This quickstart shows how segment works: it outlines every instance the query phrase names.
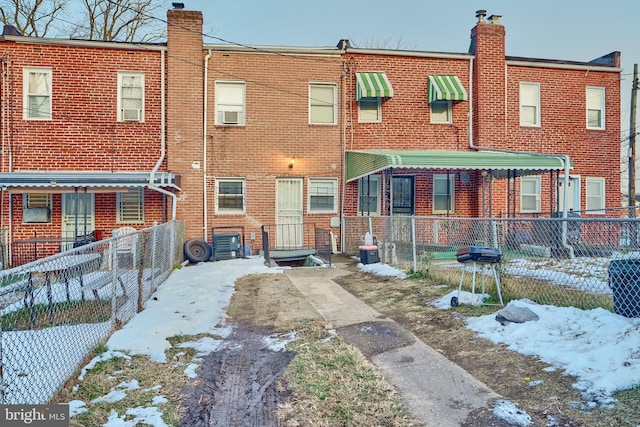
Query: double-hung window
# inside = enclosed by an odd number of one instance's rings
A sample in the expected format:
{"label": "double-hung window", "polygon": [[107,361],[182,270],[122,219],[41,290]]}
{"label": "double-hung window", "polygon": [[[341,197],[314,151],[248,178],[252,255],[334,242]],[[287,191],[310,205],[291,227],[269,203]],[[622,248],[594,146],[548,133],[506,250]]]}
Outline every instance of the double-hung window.
{"label": "double-hung window", "polygon": [[215,125],[246,125],[246,110],[245,106],[246,98],[246,84],[242,81],[217,81],[215,84]]}
{"label": "double-hung window", "polygon": [[144,188],[138,187],[129,188],[129,192],[117,193],[116,198],[116,223],[144,223]]}
{"label": "double-hung window", "polygon": [[537,83],[528,83],[520,82],[520,126],[540,126],[540,85]]}
{"label": "double-hung window", "polygon": [[452,123],[452,102],[449,100],[439,100],[430,102],[430,123],[439,123],[443,124]]}
{"label": "double-hung window", "polygon": [[48,193],[29,193],[23,195],[23,223],[51,223],[52,194]]}
{"label": "double-hung window", "polygon": [[433,174],[433,213],[453,213],[455,206],[454,200],[455,198],[455,174]]}
{"label": "double-hung window", "polygon": [[246,200],[245,197],[245,188],[246,184],[244,179],[235,178],[216,179],[216,213],[223,214],[241,214],[245,213]]}
{"label": "double-hung window", "polygon": [[118,121],[125,121],[140,122],[144,121],[144,105],[145,101],[144,96],[145,92],[144,87],[144,74],[131,72],[118,72]]}
{"label": "double-hung window", "polygon": [[371,175],[358,179],[358,214],[367,216],[380,214],[380,177],[377,175]]}
{"label": "double-hung window", "polygon": [[337,88],[335,84],[319,83],[311,83],[309,86],[309,124],[337,124]]}
{"label": "double-hung window", "polygon": [[520,211],[523,213],[529,213],[540,212],[541,208],[541,176],[525,176],[520,178]]}
{"label": "double-hung window", "polygon": [[363,97],[358,100],[358,118],[359,122],[363,123],[374,122],[382,122],[381,113],[381,97]]}
{"label": "double-hung window", "polygon": [[52,72],[51,68],[30,68],[23,68],[23,119],[28,120],[52,120]]}
{"label": "double-hung window", "polygon": [[586,206],[587,213],[594,214],[605,214],[605,178],[586,178]]}
{"label": "double-hung window", "polygon": [[317,178],[310,178],[308,185],[308,213],[333,213],[337,212],[337,179]]}
{"label": "double-hung window", "polygon": [[605,89],[601,87],[587,87],[586,92],[586,127],[589,129],[605,129],[605,116],[604,112],[605,104]]}

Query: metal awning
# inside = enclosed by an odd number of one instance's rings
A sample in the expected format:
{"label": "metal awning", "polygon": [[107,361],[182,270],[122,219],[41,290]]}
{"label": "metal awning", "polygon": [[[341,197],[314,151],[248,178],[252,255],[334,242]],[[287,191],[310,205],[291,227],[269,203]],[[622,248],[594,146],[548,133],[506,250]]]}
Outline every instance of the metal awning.
{"label": "metal awning", "polygon": [[435,101],[449,100],[454,101],[463,101],[467,99],[467,93],[458,77],[454,75],[430,75],[428,83],[428,103],[431,103]]}
{"label": "metal awning", "polygon": [[360,72],[355,74],[357,83],[356,88],[356,100],[366,97],[393,97],[393,89],[385,73],[383,72]]}
{"label": "metal awning", "polygon": [[[427,169],[450,170],[483,170],[490,171],[495,178],[503,178],[508,176],[508,170],[514,176],[530,175],[553,171],[560,171],[565,169],[565,156],[532,153],[528,154],[495,152],[491,151],[455,151],[433,150],[408,151],[400,150],[370,150],[366,151],[346,151],[346,181],[351,181],[389,168],[398,169]],[[573,162],[567,157],[569,161],[569,167],[573,167]]]}
{"label": "metal awning", "polygon": [[[84,188],[97,190],[118,189],[126,190],[126,188],[150,186],[151,172],[107,172],[85,171],[17,171],[19,172],[0,173],[0,189],[11,190],[15,192],[24,191],[28,192],[40,189],[44,192],[63,192],[78,188]],[[157,187],[180,189],[177,184],[178,176],[167,172],[156,172],[153,176],[152,184]]]}

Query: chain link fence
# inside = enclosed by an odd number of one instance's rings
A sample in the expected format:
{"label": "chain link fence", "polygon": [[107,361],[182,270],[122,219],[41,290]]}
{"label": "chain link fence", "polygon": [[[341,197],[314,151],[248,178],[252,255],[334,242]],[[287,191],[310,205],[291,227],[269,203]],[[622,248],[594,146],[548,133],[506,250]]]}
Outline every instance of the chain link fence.
{"label": "chain link fence", "polygon": [[[586,219],[575,216],[567,218],[517,218],[473,219],[430,217],[344,217],[344,253],[356,256],[367,232],[371,232],[378,247],[381,262],[396,266],[404,270],[425,271],[456,287],[471,290],[470,279],[462,284],[462,270],[469,272],[470,266],[458,261],[458,250],[476,246],[498,248],[502,254],[501,261],[494,266],[498,270],[504,303],[514,299],[528,298],[539,303],[588,309],[600,307],[628,317],[640,317],[640,220],[613,218]],[[482,263],[478,263],[478,272],[485,275],[493,274]],[[494,300],[498,300],[497,289],[493,289],[490,293]]]}
{"label": "chain link fence", "polygon": [[112,238],[83,245],[0,273],[0,404],[46,404],[76,370],[84,358],[99,344],[105,341],[111,334],[136,315],[157,288],[183,259],[182,245],[185,239],[185,223],[174,221],[139,231],[124,233],[115,231]]}

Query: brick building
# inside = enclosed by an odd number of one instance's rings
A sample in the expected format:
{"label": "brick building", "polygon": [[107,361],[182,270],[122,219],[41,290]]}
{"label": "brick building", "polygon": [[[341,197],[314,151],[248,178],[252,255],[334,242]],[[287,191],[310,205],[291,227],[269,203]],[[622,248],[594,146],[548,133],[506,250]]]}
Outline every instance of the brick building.
{"label": "brick building", "polygon": [[17,35],[6,26],[5,33],[0,39],[1,56],[0,93],[1,117],[0,226],[4,231],[3,241],[13,242],[35,236],[69,239],[98,229],[106,238],[112,230],[124,226],[143,228],[151,226],[154,221],[162,222],[170,218],[176,176],[167,170],[167,161],[164,156],[163,89],[163,62],[166,50],[164,46],[35,38]]}
{"label": "brick building", "polygon": [[346,40],[341,42],[348,75],[346,89],[346,168],[345,215],[446,215],[459,217],[536,215],[575,210],[586,216],[604,215],[606,207],[619,207],[620,181],[620,53],[615,52],[589,62],[562,61],[505,56],[506,31],[496,14],[488,18],[480,11],[477,24],[472,30],[469,52],[464,54],[353,49]]}

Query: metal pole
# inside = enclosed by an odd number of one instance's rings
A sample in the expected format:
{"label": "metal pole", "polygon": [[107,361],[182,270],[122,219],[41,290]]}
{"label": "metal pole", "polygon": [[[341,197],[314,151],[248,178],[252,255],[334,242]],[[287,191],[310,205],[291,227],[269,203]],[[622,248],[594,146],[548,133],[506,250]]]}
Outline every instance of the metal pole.
{"label": "metal pole", "polygon": [[[636,108],[638,81],[638,64],[634,64],[634,75],[632,83],[631,104],[629,142],[629,146],[628,185],[628,214],[629,218],[636,218],[635,205],[636,192],[635,185],[635,138],[636,132],[635,128],[636,116]],[[631,243],[632,247],[637,247],[637,231],[636,224],[631,225]]]}

